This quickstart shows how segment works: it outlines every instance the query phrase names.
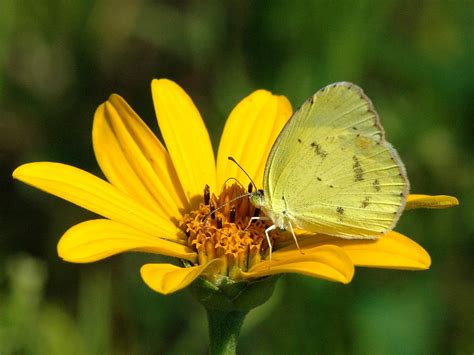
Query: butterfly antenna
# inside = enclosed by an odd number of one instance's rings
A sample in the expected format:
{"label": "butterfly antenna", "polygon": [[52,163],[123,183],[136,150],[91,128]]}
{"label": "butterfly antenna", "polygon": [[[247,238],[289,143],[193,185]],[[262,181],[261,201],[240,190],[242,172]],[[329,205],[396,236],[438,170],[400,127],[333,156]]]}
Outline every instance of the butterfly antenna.
{"label": "butterfly antenna", "polygon": [[251,182],[256,192],[258,189],[252,178],[250,176],[243,168],[232,156],[228,156],[228,160],[229,160],[235,163],[244,173],[249,179]]}

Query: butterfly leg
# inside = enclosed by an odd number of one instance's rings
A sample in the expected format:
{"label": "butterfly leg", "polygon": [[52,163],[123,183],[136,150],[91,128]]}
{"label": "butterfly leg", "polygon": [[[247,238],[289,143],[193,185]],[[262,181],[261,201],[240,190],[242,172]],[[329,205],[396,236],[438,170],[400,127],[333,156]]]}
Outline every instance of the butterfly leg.
{"label": "butterfly leg", "polygon": [[269,217],[265,217],[257,216],[255,217],[251,217],[249,221],[249,222],[244,230],[247,230],[249,228],[253,221],[258,220],[270,220],[270,218]]}
{"label": "butterfly leg", "polygon": [[291,223],[292,222],[288,220],[288,224],[294,240],[298,250],[304,255],[304,253],[301,249],[300,247],[294,231],[293,227]]}
{"label": "butterfly leg", "polygon": [[273,247],[270,240],[269,233],[271,231],[276,229],[277,228],[276,225],[272,225],[266,229],[265,230],[266,239],[269,246],[270,255],[269,259],[271,264],[272,257],[272,253]]}

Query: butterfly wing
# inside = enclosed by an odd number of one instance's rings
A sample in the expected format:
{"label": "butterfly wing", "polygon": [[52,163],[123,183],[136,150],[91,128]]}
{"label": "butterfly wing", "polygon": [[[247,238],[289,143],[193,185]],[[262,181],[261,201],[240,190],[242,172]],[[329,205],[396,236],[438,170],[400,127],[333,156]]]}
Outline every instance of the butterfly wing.
{"label": "butterfly wing", "polygon": [[394,227],[404,207],[408,193],[409,185],[404,166],[396,152],[389,143],[385,141],[383,128],[370,100],[359,87],[350,83],[342,82],[330,85],[320,90],[306,101],[294,114],[283,129],[273,146],[266,165],[264,176],[265,209],[275,218],[287,218],[297,226],[307,231],[332,235],[348,238],[374,238],[385,233]]}

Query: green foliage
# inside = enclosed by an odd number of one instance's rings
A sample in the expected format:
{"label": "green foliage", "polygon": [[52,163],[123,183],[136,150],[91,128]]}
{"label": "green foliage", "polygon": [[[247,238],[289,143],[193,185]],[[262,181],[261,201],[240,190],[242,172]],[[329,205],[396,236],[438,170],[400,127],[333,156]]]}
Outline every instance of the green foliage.
{"label": "green foliage", "polygon": [[44,287],[46,279],[46,268],[44,263],[36,259],[23,255],[18,255],[8,258],[4,264],[7,272],[9,288],[6,293],[1,295],[0,301],[2,306],[0,310],[0,354],[34,354],[41,353],[58,354],[62,353],[75,354],[86,354],[80,350],[83,344],[77,326],[71,316],[67,314],[58,306],[44,301]]}
{"label": "green foliage", "polygon": [[[406,164],[413,192],[455,195],[462,205],[449,210],[407,212],[396,229],[424,245],[434,259],[431,271],[418,272],[357,269],[353,283],[344,286],[298,276],[283,276],[271,301],[249,314],[239,346],[242,353],[264,354],[287,353],[369,354],[471,353],[474,345],[474,311],[472,279],[474,179],[472,107],[473,83],[472,1],[296,1],[225,2],[217,1],[126,1],[2,0],[0,8],[0,195],[0,354],[88,354],[205,353],[207,342],[206,314],[187,292],[165,297],[153,293],[139,280],[139,266],[157,256],[137,255],[119,256],[95,265],[71,265],[58,261],[54,247],[60,235],[70,226],[92,216],[78,208],[13,182],[9,174],[20,163],[38,160],[62,161],[99,174],[92,152],[90,134],[94,110],[112,92],[120,93],[157,132],[148,83],[155,77],[168,77],[178,82],[191,94],[205,119],[216,147],[226,118],[233,106],[253,89],[265,88],[288,96],[295,107],[316,90],[329,83],[341,80],[352,81],[364,88],[378,110],[389,137]],[[34,259],[17,256],[20,251],[34,255]]]}

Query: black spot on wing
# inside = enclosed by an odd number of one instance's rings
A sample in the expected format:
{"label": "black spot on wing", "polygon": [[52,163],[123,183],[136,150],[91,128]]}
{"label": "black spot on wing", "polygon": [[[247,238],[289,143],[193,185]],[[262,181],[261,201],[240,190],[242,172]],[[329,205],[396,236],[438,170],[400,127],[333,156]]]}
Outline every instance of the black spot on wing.
{"label": "black spot on wing", "polygon": [[377,192],[381,191],[381,188],[380,183],[378,179],[375,179],[372,184],[376,192],[377,190]]}
{"label": "black spot on wing", "polygon": [[370,197],[368,196],[366,196],[362,202],[361,204],[361,208],[367,208],[369,204],[370,200]]}
{"label": "black spot on wing", "polygon": [[319,156],[323,159],[325,159],[326,158],[328,154],[327,151],[324,150],[319,143],[315,142],[312,142],[310,145],[310,146],[318,156]]}
{"label": "black spot on wing", "polygon": [[338,215],[338,220],[341,221],[343,220],[344,210],[344,208],[339,206],[339,207],[336,208],[336,211]]}
{"label": "black spot on wing", "polygon": [[301,143],[302,142],[300,138],[298,138],[298,142]]}
{"label": "black spot on wing", "polygon": [[365,180],[364,179],[364,172],[361,166],[360,161],[357,156],[354,155],[353,158],[353,166],[352,166],[354,173],[354,181],[356,182]]}

